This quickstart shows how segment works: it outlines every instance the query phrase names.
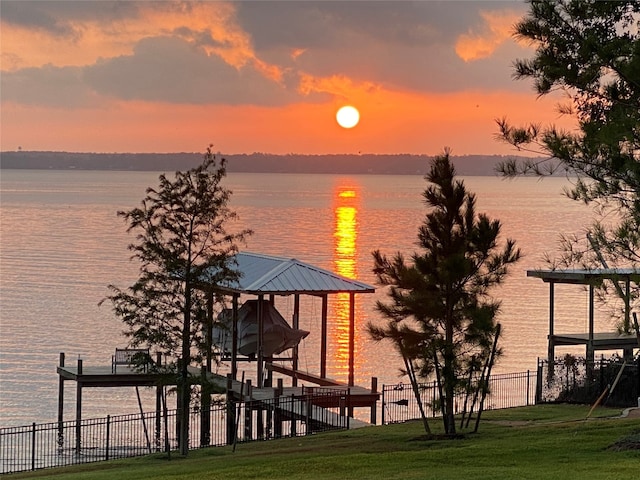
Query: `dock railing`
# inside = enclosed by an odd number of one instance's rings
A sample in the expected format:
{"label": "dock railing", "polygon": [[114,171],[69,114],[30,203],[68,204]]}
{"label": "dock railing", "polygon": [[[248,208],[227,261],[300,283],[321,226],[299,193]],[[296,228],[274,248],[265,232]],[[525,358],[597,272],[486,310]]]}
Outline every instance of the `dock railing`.
{"label": "dock railing", "polygon": [[[532,405],[536,404],[536,399],[538,372],[527,371],[523,372],[492,375],[489,381],[489,392],[484,403],[484,410],[499,409]],[[383,385],[382,396],[382,425],[420,419],[420,410],[410,383],[400,383],[395,385]],[[419,383],[420,396],[426,415],[430,417],[440,416],[441,412],[433,406],[438,404],[439,396],[437,382]],[[464,396],[459,396],[454,403],[456,415],[464,411]]]}
{"label": "dock railing", "polygon": [[[45,423],[14,427],[0,428],[0,475],[25,471],[145,455],[150,453],[172,451],[178,449],[177,434],[177,410],[167,410],[163,412],[149,412],[81,420],[79,425],[74,421]],[[222,403],[213,406],[206,412],[194,408],[190,415],[190,448],[202,448],[254,441],[307,435],[325,431],[349,428],[349,417],[340,414],[349,403],[349,392],[333,390],[262,400]],[[203,438],[201,428],[204,421],[209,425],[207,438]],[[338,406],[331,408],[317,407],[328,403]]]}

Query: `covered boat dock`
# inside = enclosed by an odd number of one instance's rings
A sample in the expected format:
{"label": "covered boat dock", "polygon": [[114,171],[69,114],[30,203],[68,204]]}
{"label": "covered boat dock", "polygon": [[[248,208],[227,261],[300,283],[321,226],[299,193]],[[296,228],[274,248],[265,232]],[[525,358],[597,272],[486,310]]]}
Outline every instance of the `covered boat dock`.
{"label": "covered boat dock", "polygon": [[[231,365],[231,379],[238,381],[238,363],[242,361],[255,361],[257,365],[255,389],[272,388],[271,373],[275,372],[290,377],[292,387],[297,387],[299,379],[319,385],[340,387],[340,383],[327,378],[328,314],[328,299],[331,294],[349,294],[348,357],[348,379],[346,387],[351,387],[353,405],[370,407],[374,413],[376,402],[379,396],[375,379],[372,379],[372,388],[355,387],[355,303],[357,294],[375,293],[375,287],[295,259],[248,252],[242,252],[235,255],[236,268],[242,273],[238,280],[225,284],[207,284],[205,279],[202,288],[207,290],[212,305],[215,292],[232,296],[230,351],[219,352],[222,358],[229,360]],[[321,298],[320,359],[319,372],[302,372],[298,367],[298,349],[297,344],[291,348],[286,359],[265,355],[264,316],[278,296],[293,296],[292,330],[299,331],[300,307],[300,295],[309,295]],[[257,297],[257,347],[254,355],[241,355],[239,351],[238,332],[238,315],[241,296]],[[290,367],[275,364],[279,360],[290,361]],[[214,359],[207,358],[207,368],[210,372]],[[209,352],[215,352],[215,346],[211,337]],[[216,322],[210,317],[211,326]],[[363,396],[357,399],[359,391]]]}
{"label": "covered boat dock", "polygon": [[[311,391],[314,387],[298,387],[299,380],[325,388],[348,391],[349,401],[349,414],[353,415],[353,407],[366,407],[371,409],[371,423],[376,421],[376,405],[380,395],[377,391],[377,379],[372,379],[371,388],[355,386],[355,303],[357,294],[375,292],[375,288],[367,284],[294,259],[245,252],[235,255],[235,265],[241,275],[237,281],[221,285],[209,283],[204,278],[199,288],[207,292],[209,306],[206,365],[190,366],[192,375],[204,374],[218,386],[225,389],[231,401],[271,399],[280,394],[295,395]],[[298,344],[287,349],[286,358],[265,354],[264,320],[276,296],[291,296],[295,297],[291,329],[299,331],[300,295],[311,295],[321,298],[320,372],[305,372],[298,368]],[[157,386],[156,374],[124,366],[115,371],[112,366],[85,367],[80,359],[77,365],[66,365],[63,353],[57,371],[59,378],[59,423],[63,420],[64,381],[76,381],[76,421],[80,421],[82,417],[82,389],[89,387],[124,387]],[[327,377],[328,295],[348,293],[349,298],[348,363],[348,381],[346,385]],[[238,351],[238,315],[241,297],[254,297],[253,304],[257,310],[257,333],[255,354],[243,355]],[[214,296],[222,294],[232,296],[230,351],[217,350],[213,342],[214,308]],[[238,365],[240,361],[257,363],[256,385],[252,387],[250,379],[244,382],[238,379]],[[230,360],[230,372],[226,377],[213,373],[213,365],[216,354],[219,359]],[[282,379],[278,380],[277,389],[272,384],[272,371],[291,378],[291,388],[283,388]],[[161,389],[157,388],[156,410],[160,412]],[[274,361],[286,361],[291,363],[290,368]],[[207,407],[207,401],[203,396],[203,409]],[[158,355],[154,362],[160,364],[161,360]]]}
{"label": "covered boat dock", "polygon": [[[640,285],[640,269],[603,268],[597,269],[537,270],[527,270],[527,276],[538,278],[549,284],[549,317],[548,348],[547,361],[552,362],[555,357],[555,350],[556,346],[585,345],[586,360],[594,362],[596,350],[622,350],[625,358],[632,358],[634,349],[640,349],[640,337],[632,319],[631,300],[631,284]],[[555,333],[555,323],[556,284],[568,284],[584,286],[588,287],[588,331],[575,333]],[[614,331],[597,331],[595,319],[595,289],[602,285],[605,281],[613,282],[616,292],[624,302],[623,329],[626,333],[621,333]]]}

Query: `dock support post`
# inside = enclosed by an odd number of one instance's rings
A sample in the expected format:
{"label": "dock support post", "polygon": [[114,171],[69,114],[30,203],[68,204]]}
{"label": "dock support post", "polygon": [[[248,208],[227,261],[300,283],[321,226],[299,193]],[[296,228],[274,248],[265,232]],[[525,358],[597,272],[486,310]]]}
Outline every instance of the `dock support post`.
{"label": "dock support post", "polygon": [[201,398],[202,405],[200,411],[200,447],[210,446],[211,418],[211,397],[209,385],[206,376],[206,367],[202,366]]}
{"label": "dock support post", "polygon": [[77,379],[76,402],[76,423],[75,427],[76,437],[76,453],[79,454],[81,450],[81,435],[82,431],[81,427],[82,417],[82,382],[81,378],[83,371],[83,361],[79,358],[77,362]]}
{"label": "dock support post", "polygon": [[[156,389],[156,404],[155,433],[155,437],[156,451],[161,451],[161,440],[162,418],[162,386],[157,384]],[[156,365],[160,367],[162,359],[161,353],[157,351],[156,356]]]}
{"label": "dock support post", "polygon": [[210,373],[212,371],[213,357],[212,359],[213,341],[213,322],[214,324],[213,315],[214,299],[214,295],[212,290],[207,290],[207,312],[206,331],[204,332],[204,336],[206,340],[206,371]]}
{"label": "dock support post", "polygon": [[321,330],[321,341],[320,364],[320,378],[326,378],[327,348],[327,321],[328,301],[328,297],[325,293],[322,297]]}
{"label": "dock support post", "polygon": [[[625,332],[633,332],[632,324],[631,319],[631,308],[630,304],[631,286],[630,278],[627,276],[625,283],[625,292],[624,298],[625,308],[624,317],[625,315],[623,328]],[[623,349],[623,359],[629,363],[633,363],[633,347]],[[640,347],[640,336],[638,339]]]}
{"label": "dock support post", "polygon": [[228,373],[227,378],[226,388],[227,406],[227,416],[226,435],[227,439],[226,441],[227,445],[231,445],[234,443],[235,435],[235,424],[236,410],[233,397],[232,380],[232,375]]}
{"label": "dock support post", "polygon": [[550,383],[554,376],[555,345],[554,334],[554,283],[552,280],[549,284],[549,323],[548,346],[547,364],[548,368],[548,377],[547,381]]}
{"label": "dock support post", "polygon": [[[376,425],[377,417],[377,401],[374,401],[371,405],[370,422],[372,425]],[[377,389],[378,381],[377,377],[371,377],[371,391],[372,395],[377,393]]]}
{"label": "dock support post", "polygon": [[[350,387],[355,385],[355,294],[351,291],[349,299],[349,363],[348,384]],[[354,414],[354,408],[351,404],[350,397],[349,395],[349,407],[348,411],[351,418]]]}
{"label": "dock support post", "polygon": [[[63,376],[59,374],[58,406],[58,447],[62,449],[64,442],[64,430],[63,426],[64,412],[64,380]],[[65,355],[62,351],[59,356],[59,367],[65,367]]]}
{"label": "dock support post", "polygon": [[355,294],[350,292],[349,301],[349,340],[348,379],[348,385],[353,387],[354,383],[354,379],[355,341]]}
{"label": "dock support post", "polygon": [[264,296],[259,294],[257,305],[258,334],[257,375],[257,388],[263,388],[264,386],[264,347],[264,308],[263,306]]}
{"label": "dock support post", "polygon": [[594,289],[593,285],[589,285],[589,306],[588,319],[589,325],[588,340],[586,350],[586,357],[587,363],[586,368],[588,385],[592,378],[595,365],[594,335]]}
{"label": "dock support post", "polygon": [[237,360],[238,326],[238,294],[234,294],[232,300],[232,351],[231,370],[233,380],[237,379]]}
{"label": "dock support post", "polygon": [[[183,400],[183,396],[180,392],[180,388],[178,388],[178,392],[176,396],[176,405],[175,428],[175,438],[177,439],[177,443],[179,450],[181,447],[182,440],[181,433],[182,418]],[[177,364],[178,372],[182,372],[182,359],[178,357]],[[187,379],[182,379],[178,380],[183,382]],[[183,388],[187,388],[187,387],[183,385]]]}
{"label": "dock support post", "polygon": [[244,435],[244,440],[249,441],[253,440],[253,436],[252,407],[251,409],[252,401],[252,384],[251,379],[247,379],[246,384],[246,392],[248,401],[245,404],[245,412]]}
{"label": "dock support post", "polygon": [[[273,416],[274,410],[273,403],[265,409],[265,430],[267,439],[271,438],[273,434],[272,426],[274,421]],[[266,383],[262,386],[268,388],[272,388],[273,376],[273,372],[269,369],[266,373]],[[273,360],[269,357],[269,361]]]}
{"label": "dock support post", "polygon": [[265,435],[264,414],[264,410],[261,404],[257,403],[257,406],[255,407],[256,417],[256,425],[257,429],[256,434],[256,440],[266,440]]}
{"label": "dock support post", "polygon": [[297,407],[296,405],[297,405],[295,401],[295,394],[292,393],[290,397],[291,405],[292,409],[294,413],[291,417],[291,432],[290,432],[292,437],[296,437],[297,435],[297,425],[299,420],[298,417],[295,412]]}
{"label": "dock support post", "polygon": [[312,407],[311,402],[309,396],[303,396],[301,402],[302,400],[302,410],[306,426],[306,430],[305,435],[311,435],[313,432],[313,421],[311,411]]}
{"label": "dock support post", "polygon": [[[294,298],[293,326],[294,330],[299,328],[299,322],[300,300],[300,295],[295,293]],[[298,356],[299,348],[297,344],[293,349],[293,355],[292,368],[294,372],[297,372],[298,368]],[[297,373],[293,373],[292,376],[292,387],[297,387],[298,383]]]}
{"label": "dock support post", "polygon": [[278,377],[277,382],[277,387],[275,391],[274,400],[274,438],[282,438],[282,416],[280,408],[280,397],[283,392],[283,379]]}

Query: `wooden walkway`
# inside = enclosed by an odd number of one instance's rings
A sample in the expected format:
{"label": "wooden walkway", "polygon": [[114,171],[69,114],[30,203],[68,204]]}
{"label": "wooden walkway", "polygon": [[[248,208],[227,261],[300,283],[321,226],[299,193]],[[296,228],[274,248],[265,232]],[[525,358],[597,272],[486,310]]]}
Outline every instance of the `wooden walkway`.
{"label": "wooden walkway", "polygon": [[[231,390],[236,398],[241,398],[246,401],[272,402],[278,397],[282,398],[295,399],[295,402],[284,402],[280,408],[292,416],[298,418],[309,418],[317,422],[322,422],[326,419],[331,419],[332,424],[337,424],[339,415],[327,409],[330,408],[375,407],[379,394],[373,393],[364,387],[340,385],[326,386],[321,388],[304,386],[296,387],[283,387],[280,393],[278,388],[270,387],[257,388],[253,387],[247,382],[243,385],[241,381],[228,379],[223,375],[210,374],[210,380],[219,387],[226,389],[227,381],[231,381]],[[359,428],[372,425],[371,424],[354,418],[349,418],[349,428]],[[307,411],[305,396],[311,397],[312,401],[311,410]],[[340,395],[341,391],[345,394],[341,404]],[[371,403],[371,398],[375,398],[373,407]]]}
{"label": "wooden walkway", "polygon": [[[305,386],[276,388],[272,387],[255,388],[248,382],[243,383],[218,374],[207,373],[208,380],[218,387],[219,392],[226,392],[228,387],[234,398],[249,401],[271,402],[277,397],[300,400],[292,402],[283,402],[285,413],[299,419],[309,418],[316,422],[322,422],[327,419],[336,422],[339,415],[329,410],[329,408],[345,408],[349,411],[356,407],[370,407],[374,412],[380,393],[360,386],[349,386],[325,378],[322,386]],[[81,418],[81,390],[86,387],[121,387],[158,386],[158,374],[139,371],[128,366],[118,366],[117,371],[113,372],[111,366],[83,366],[80,360],[76,366],[61,365],[56,368],[60,379],[59,402],[59,422],[63,415],[62,408],[64,392],[63,385],[65,381],[72,381],[77,383],[76,395],[80,396],[76,404],[76,419]],[[359,428],[372,424],[353,418],[349,418],[349,428]],[[189,367],[190,373],[196,376],[202,371],[196,367]],[[311,410],[307,410],[305,397],[313,398]],[[342,401],[339,393],[345,393]]]}

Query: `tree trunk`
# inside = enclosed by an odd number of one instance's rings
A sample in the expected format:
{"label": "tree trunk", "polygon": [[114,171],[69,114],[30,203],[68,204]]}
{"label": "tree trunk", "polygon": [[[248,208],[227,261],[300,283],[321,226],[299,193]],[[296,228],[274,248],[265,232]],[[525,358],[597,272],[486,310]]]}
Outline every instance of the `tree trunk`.
{"label": "tree trunk", "polygon": [[435,374],[436,372],[436,380],[440,402],[440,410],[442,415],[445,431],[447,431],[447,417],[445,413],[446,406],[446,402],[445,395],[443,389],[443,376],[440,367],[437,351],[434,349],[433,355]]}
{"label": "tree trunk", "polygon": [[188,368],[190,363],[190,344],[191,336],[190,332],[191,316],[191,290],[190,283],[187,281],[185,285],[185,305],[182,338],[182,359],[179,367],[180,373],[180,385],[178,394],[182,398],[181,408],[178,414],[180,418],[179,447],[181,455],[187,456],[189,451],[189,431],[190,393],[189,376]]}
{"label": "tree trunk", "polygon": [[453,320],[449,317],[446,321],[446,326],[444,352],[444,363],[443,372],[445,392],[445,426],[446,434],[453,435],[456,433],[454,414],[455,375],[454,368],[453,337]]}
{"label": "tree trunk", "polygon": [[484,408],[484,401],[488,392],[488,384],[489,384],[492,367],[494,363],[497,349],[497,346],[501,332],[501,324],[497,323],[496,330],[492,350],[489,359],[488,366],[485,379],[481,379],[482,394],[478,411],[475,424],[474,433],[478,431],[480,419]]}
{"label": "tree trunk", "polygon": [[426,433],[430,436],[431,432],[427,417],[423,407],[422,397],[420,393],[419,386],[413,365],[412,360],[409,358],[401,347],[402,355],[412,387],[415,398],[417,402],[424,428]]}

